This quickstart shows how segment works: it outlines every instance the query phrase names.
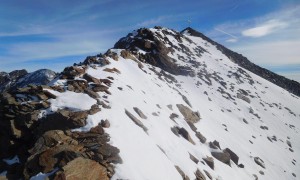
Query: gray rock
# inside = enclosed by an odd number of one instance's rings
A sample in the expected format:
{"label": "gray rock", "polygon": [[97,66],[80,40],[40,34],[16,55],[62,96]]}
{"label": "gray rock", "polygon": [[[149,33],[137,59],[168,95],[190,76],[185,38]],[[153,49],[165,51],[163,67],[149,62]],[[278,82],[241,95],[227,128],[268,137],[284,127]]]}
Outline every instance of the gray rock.
{"label": "gray rock", "polygon": [[140,127],[141,127],[146,133],[148,129],[144,126],[142,122],[133,115],[127,110],[125,108],[125,113],[134,123]]}
{"label": "gray rock", "polygon": [[143,119],[147,119],[147,115],[146,117],[143,112],[138,108],[137,107],[133,107],[134,111]]}
{"label": "gray rock", "polygon": [[226,152],[211,152],[212,156],[219,160],[220,161],[230,166],[230,160],[231,158],[229,153],[225,151]]}
{"label": "gray rock", "polygon": [[262,167],[262,168],[266,168],[265,167],[264,161],[260,158],[258,157],[254,157],[254,159],[255,163]]}

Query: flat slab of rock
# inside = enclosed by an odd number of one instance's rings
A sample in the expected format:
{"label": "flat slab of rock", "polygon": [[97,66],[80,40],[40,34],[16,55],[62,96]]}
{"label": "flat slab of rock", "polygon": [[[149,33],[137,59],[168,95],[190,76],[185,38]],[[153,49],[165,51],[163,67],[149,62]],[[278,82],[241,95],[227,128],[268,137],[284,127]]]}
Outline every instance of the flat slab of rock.
{"label": "flat slab of rock", "polygon": [[147,115],[146,117],[143,112],[138,108],[137,107],[133,107],[134,111],[143,119],[147,119]]}
{"label": "flat slab of rock", "polygon": [[199,121],[200,120],[200,116],[198,112],[194,112],[188,107],[182,104],[178,104],[176,105],[180,112],[184,117],[187,122],[195,123]]}
{"label": "flat slab of rock", "polygon": [[255,163],[262,167],[262,168],[266,168],[265,167],[264,161],[260,158],[258,157],[254,157],[254,159]]}
{"label": "flat slab of rock", "polygon": [[127,110],[125,108],[125,113],[134,123],[140,127],[141,127],[146,133],[148,129],[144,126],[142,122],[133,115]]}
{"label": "flat slab of rock", "polygon": [[79,157],[71,161],[65,166],[63,168],[63,173],[59,175],[57,175],[67,180],[76,180],[80,179],[91,180],[109,180],[109,177],[108,179],[106,168],[101,165],[98,163],[92,160],[83,158],[81,157]]}

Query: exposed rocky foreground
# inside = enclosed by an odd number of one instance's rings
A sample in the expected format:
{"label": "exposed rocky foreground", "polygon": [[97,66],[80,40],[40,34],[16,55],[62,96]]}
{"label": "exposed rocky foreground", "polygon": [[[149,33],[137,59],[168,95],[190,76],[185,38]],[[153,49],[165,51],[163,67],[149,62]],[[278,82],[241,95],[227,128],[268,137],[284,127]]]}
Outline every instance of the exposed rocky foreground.
{"label": "exposed rocky foreground", "polygon": [[299,130],[300,112],[298,108],[300,101],[292,87],[287,87],[287,91],[252,73],[239,64],[244,60],[233,59],[215,43],[192,29],[186,29],[181,33],[165,28],[158,27],[150,29],[140,29],[129,34],[116,43],[114,47],[103,54],[87,57],[85,61],[65,68],[59,77],[46,86],[30,86],[9,91],[1,94],[0,123],[1,129],[0,170],[8,179],[48,177],[52,179],[169,179],[195,179],[199,180],[222,179],[296,179],[300,170],[298,162],[300,157]]}

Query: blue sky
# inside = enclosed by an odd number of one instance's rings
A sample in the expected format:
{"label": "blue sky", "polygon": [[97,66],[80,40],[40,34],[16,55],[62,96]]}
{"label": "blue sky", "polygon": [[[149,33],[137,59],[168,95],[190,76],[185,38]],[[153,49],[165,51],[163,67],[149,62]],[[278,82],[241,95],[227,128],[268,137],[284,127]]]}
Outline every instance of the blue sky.
{"label": "blue sky", "polygon": [[159,25],[175,29],[179,31],[188,26],[187,20],[192,20],[191,26],[195,29],[202,32],[214,40],[244,55],[255,63],[300,82],[300,0],[184,0],[154,0],[150,1],[132,0],[105,0],[99,1],[83,0],[74,0],[70,1],[64,0],[25,0],[0,0],[0,71],[8,71],[24,68],[31,71],[41,68],[49,68],[60,72],[64,67],[83,60],[87,55],[93,55],[103,52],[112,47],[117,40],[135,29],[142,27],[151,27]]}

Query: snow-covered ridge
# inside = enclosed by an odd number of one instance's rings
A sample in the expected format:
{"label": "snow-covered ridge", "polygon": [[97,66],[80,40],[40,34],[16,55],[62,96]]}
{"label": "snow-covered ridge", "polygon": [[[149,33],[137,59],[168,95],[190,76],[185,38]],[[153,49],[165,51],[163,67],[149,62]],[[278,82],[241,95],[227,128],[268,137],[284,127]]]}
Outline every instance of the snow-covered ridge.
{"label": "snow-covered ridge", "polygon": [[[43,86],[43,90],[51,93],[46,100],[49,105],[43,112],[46,117],[62,109],[72,110],[78,113],[89,111],[85,126],[74,129],[66,135],[78,132],[88,133],[100,123],[110,138],[109,144],[120,149],[119,155],[123,161],[113,161],[114,173],[111,179],[129,179],[134,180],[151,179],[220,179],[298,179],[300,150],[299,136],[300,116],[300,99],[296,96],[236,64],[218,49],[216,45],[200,37],[194,36],[188,33],[180,33],[166,28],[139,29],[122,39],[111,49],[104,54],[87,58],[84,62],[72,67],[67,67],[60,77],[51,82],[51,90]],[[58,166],[60,172],[67,173],[65,166]],[[53,169],[42,173],[51,173]]]}

